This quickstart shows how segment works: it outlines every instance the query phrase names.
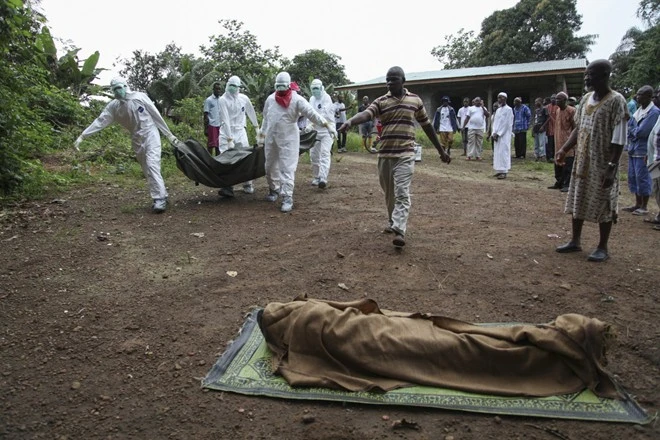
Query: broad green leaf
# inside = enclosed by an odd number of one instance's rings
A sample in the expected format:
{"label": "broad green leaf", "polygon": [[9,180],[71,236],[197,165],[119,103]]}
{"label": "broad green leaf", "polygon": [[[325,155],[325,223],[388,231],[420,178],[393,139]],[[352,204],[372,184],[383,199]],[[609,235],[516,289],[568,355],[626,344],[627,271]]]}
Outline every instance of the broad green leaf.
{"label": "broad green leaf", "polygon": [[81,73],[83,78],[94,77],[95,75],[95,69],[97,64],[99,60],[100,55],[99,51],[95,51],[90,57],[88,57],[85,61],[83,65]]}

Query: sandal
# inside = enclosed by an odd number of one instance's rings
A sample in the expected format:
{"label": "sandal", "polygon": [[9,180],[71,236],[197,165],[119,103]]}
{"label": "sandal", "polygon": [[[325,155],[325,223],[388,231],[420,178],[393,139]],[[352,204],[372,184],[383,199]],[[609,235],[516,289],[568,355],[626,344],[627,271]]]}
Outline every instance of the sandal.
{"label": "sandal", "polygon": [[656,225],[660,225],[660,220],[659,220],[656,218],[645,218],[642,222],[649,223]]}

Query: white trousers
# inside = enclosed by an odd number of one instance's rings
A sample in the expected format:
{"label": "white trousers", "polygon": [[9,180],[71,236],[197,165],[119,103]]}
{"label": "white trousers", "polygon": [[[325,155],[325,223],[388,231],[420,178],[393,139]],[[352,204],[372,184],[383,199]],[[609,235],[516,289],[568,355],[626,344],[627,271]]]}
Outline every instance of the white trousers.
{"label": "white trousers", "polygon": [[151,198],[155,200],[168,198],[168,194],[160,171],[161,159],[161,142],[159,132],[157,128],[153,127],[146,136],[133,136],[132,141],[132,145],[142,169],[143,173],[147,180]]}
{"label": "white trousers", "polygon": [[312,167],[312,174],[314,178],[317,178],[321,181],[327,182],[331,163],[331,153],[333,142],[332,136],[326,132],[326,133],[317,133],[317,140],[320,140],[310,150],[310,156]]}
{"label": "white trousers", "polygon": [[279,140],[274,136],[266,140],[264,148],[266,178],[270,190],[279,192],[284,197],[292,197],[294,191],[295,173],[297,168],[299,156],[299,142],[288,140]]}

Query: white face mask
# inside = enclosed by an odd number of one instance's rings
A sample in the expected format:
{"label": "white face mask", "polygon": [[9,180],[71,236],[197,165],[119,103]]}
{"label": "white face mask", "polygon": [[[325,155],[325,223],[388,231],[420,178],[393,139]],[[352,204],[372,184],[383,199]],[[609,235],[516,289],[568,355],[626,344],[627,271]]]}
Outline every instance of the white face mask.
{"label": "white face mask", "polygon": [[311,89],[311,92],[314,97],[319,98],[321,97],[321,94],[322,92],[320,88],[315,87]]}
{"label": "white face mask", "polygon": [[114,95],[116,99],[125,99],[126,95],[126,90],[125,86],[115,86],[112,90]]}

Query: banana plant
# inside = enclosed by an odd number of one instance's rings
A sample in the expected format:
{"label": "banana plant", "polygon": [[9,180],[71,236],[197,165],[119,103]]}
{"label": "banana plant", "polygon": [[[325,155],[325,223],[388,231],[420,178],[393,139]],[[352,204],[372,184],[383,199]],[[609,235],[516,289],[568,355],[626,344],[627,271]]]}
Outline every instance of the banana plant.
{"label": "banana plant", "polygon": [[65,55],[58,58],[57,49],[53,39],[48,28],[44,26],[41,30],[36,41],[36,45],[39,50],[37,56],[41,63],[50,73],[52,82],[60,88],[67,89],[77,96],[81,96],[88,93],[93,88],[91,82],[97,78],[98,74],[106,69],[96,67],[100,57],[100,53],[96,51],[86,59],[81,61],[78,56],[79,48],[73,48],[68,50]]}

